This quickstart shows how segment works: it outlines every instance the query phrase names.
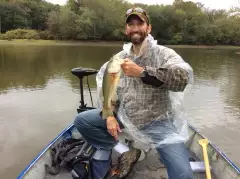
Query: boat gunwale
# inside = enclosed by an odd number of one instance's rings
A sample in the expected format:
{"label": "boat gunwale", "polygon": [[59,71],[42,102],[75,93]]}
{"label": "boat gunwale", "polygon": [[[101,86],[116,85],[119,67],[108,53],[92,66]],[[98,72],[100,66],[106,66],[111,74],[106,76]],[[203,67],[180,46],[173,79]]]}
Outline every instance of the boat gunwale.
{"label": "boat gunwale", "polygon": [[[209,142],[209,143],[214,149],[215,150],[231,165],[238,173],[239,175],[240,173],[240,168],[235,165],[231,159],[226,156],[224,152],[223,152],[214,144],[210,141]],[[207,139],[201,132],[191,125],[189,123],[189,127],[193,130],[197,132],[200,136],[206,139]]]}
{"label": "boat gunwale", "polygon": [[26,168],[25,166],[25,169],[21,172],[17,178],[18,179],[22,179],[22,178],[30,169],[39,159],[39,158],[43,156],[43,155],[57,140],[62,137],[64,133],[65,133],[72,128],[73,128],[74,124],[72,123],[71,125],[67,127],[56,137],[47,145],[46,145],[44,149],[42,149],[39,153],[30,163]]}
{"label": "boat gunwale", "polygon": [[[22,178],[30,169],[38,160],[58,139],[63,136],[63,134],[70,130],[70,129],[74,127],[74,126],[73,122],[71,125],[66,128],[45,147],[31,162],[20,174],[17,178],[18,179],[22,179]],[[226,160],[230,165],[232,167],[240,174],[240,168],[235,165],[232,161],[232,160],[227,157],[224,153],[220,151],[220,149],[210,141],[209,140],[209,145],[210,145]],[[191,125],[189,124],[188,126],[202,137],[205,138],[206,138],[201,132]]]}

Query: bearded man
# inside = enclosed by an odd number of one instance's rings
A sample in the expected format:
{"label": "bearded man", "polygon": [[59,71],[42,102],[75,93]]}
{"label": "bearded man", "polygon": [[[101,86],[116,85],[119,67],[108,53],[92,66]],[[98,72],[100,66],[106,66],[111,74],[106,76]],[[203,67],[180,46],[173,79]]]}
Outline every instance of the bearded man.
{"label": "bearded man", "polygon": [[[100,114],[101,109],[94,109],[78,114],[75,119],[74,124],[78,130],[87,141],[90,144],[97,149],[106,150],[111,150],[119,145],[118,134],[122,128],[128,128],[127,123],[123,122],[126,120],[130,121],[140,132],[151,138],[162,161],[167,169],[169,179],[193,179],[193,174],[190,166],[188,150],[185,147],[184,142],[181,138],[175,122],[176,115],[173,108],[169,94],[170,91],[175,92],[182,92],[188,83],[193,69],[172,49],[158,45],[150,34],[152,28],[147,13],[141,8],[138,7],[129,9],[126,13],[126,20],[125,33],[131,43],[124,46],[123,50],[117,54],[121,58],[125,61],[121,66],[125,76],[121,78],[121,84],[118,88],[118,94],[119,106],[116,106],[116,115],[112,116],[108,116],[106,120],[103,120]],[[118,178],[124,178],[128,175],[139,158],[141,151],[135,148],[131,148],[131,150],[122,153],[120,161],[121,165]],[[108,165],[99,163],[95,165],[95,169],[100,167],[101,172],[92,172],[96,175],[92,178],[102,179],[109,169],[110,165],[110,160]],[[105,64],[98,73],[103,73]],[[121,114],[122,119],[118,117]]]}

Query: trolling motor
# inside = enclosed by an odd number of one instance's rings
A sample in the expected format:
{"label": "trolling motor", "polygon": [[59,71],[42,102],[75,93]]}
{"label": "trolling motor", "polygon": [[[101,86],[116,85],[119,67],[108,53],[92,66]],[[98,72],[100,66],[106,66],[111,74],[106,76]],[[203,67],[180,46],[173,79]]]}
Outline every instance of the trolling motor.
{"label": "trolling motor", "polygon": [[[80,159],[81,160],[84,156],[85,160],[85,161],[80,162],[76,162],[71,173],[73,178],[76,179],[88,179],[90,175],[90,178],[102,178],[101,176],[106,174],[101,172],[103,172],[101,167],[107,167],[108,169],[109,165],[108,161],[110,160],[111,155],[111,151],[107,151],[99,149],[97,150],[95,149],[90,145],[86,142],[83,145],[83,146],[76,156],[76,159]],[[87,84],[88,82],[88,76],[91,75],[98,73],[98,70],[93,69],[89,68],[84,68],[80,67],[78,68],[74,68],[71,70],[72,74],[78,77],[80,81],[80,93],[81,97],[79,109],[78,107],[77,111],[78,113],[89,110],[90,109],[96,109],[93,107],[87,107],[87,104],[84,103],[83,86],[83,79],[86,75],[87,79]],[[88,86],[91,98],[92,101],[92,98],[90,88],[88,83]]]}
{"label": "trolling motor", "polygon": [[[77,111],[78,113],[91,109],[95,109],[92,107],[87,107],[86,103],[85,105],[84,103],[83,86],[83,79],[86,75],[87,77],[87,81],[89,75],[93,75],[98,73],[98,70],[94,69],[88,68],[77,67],[79,68],[74,68],[71,70],[72,74],[78,77],[80,81],[80,93],[81,97],[79,109],[78,107]],[[89,83],[88,85],[91,98],[92,101],[91,91],[90,90]],[[88,83],[88,81],[86,82]]]}

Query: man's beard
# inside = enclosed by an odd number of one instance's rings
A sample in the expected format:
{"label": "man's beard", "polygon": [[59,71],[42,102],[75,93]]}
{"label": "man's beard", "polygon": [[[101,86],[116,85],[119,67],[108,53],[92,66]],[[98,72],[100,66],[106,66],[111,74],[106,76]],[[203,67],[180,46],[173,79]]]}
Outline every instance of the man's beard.
{"label": "man's beard", "polygon": [[128,39],[133,43],[131,44],[137,45],[141,44],[143,42],[147,35],[147,33],[143,33],[139,32],[140,33],[132,33],[128,35]]}

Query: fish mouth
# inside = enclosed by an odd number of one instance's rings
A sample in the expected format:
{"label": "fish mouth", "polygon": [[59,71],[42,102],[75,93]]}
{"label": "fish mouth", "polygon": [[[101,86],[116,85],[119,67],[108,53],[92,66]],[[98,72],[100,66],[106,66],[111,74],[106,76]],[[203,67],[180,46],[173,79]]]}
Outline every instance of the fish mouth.
{"label": "fish mouth", "polygon": [[112,77],[116,77],[117,75],[117,73],[110,73],[111,78]]}

